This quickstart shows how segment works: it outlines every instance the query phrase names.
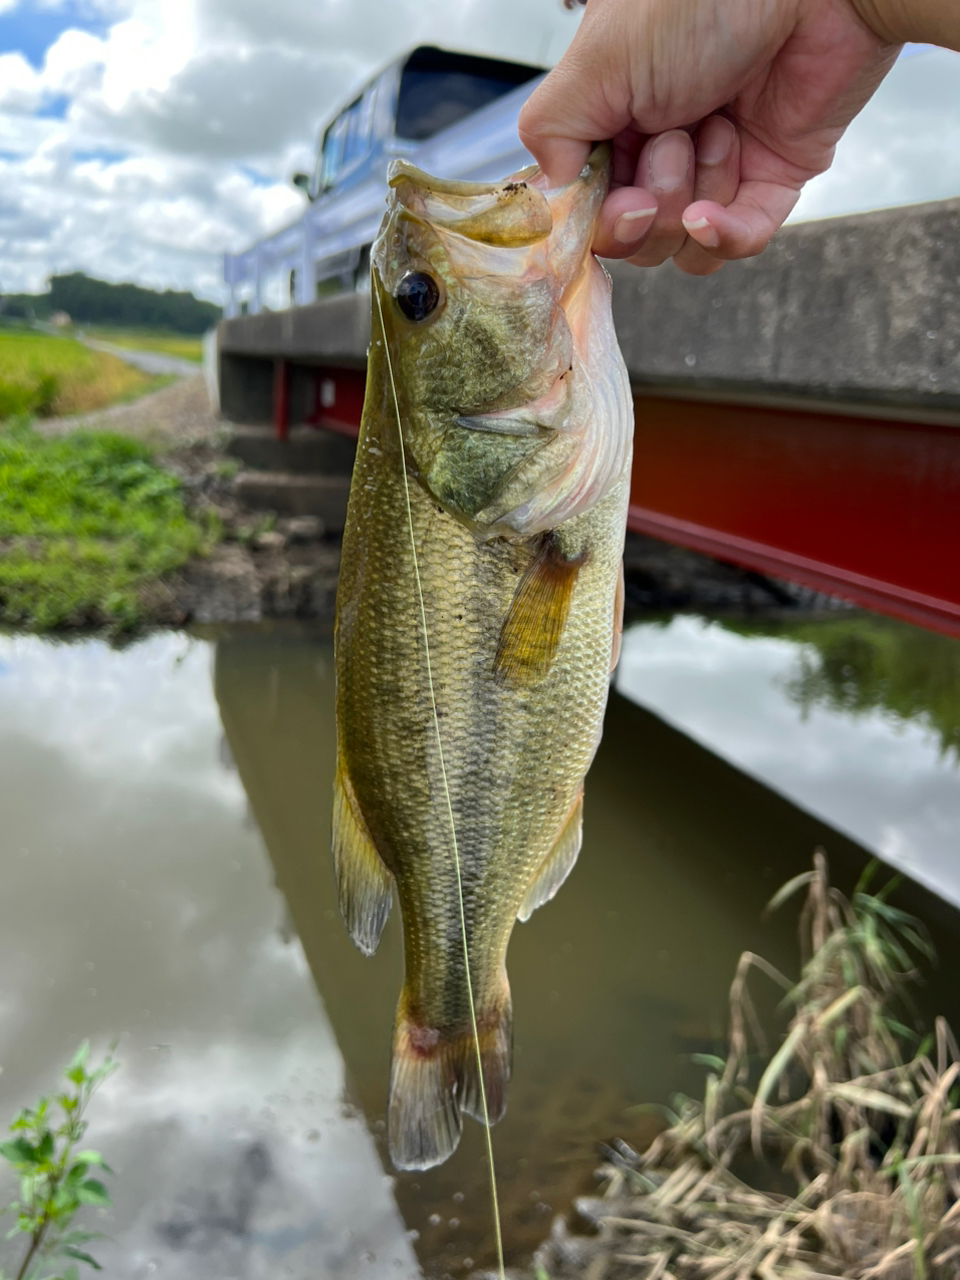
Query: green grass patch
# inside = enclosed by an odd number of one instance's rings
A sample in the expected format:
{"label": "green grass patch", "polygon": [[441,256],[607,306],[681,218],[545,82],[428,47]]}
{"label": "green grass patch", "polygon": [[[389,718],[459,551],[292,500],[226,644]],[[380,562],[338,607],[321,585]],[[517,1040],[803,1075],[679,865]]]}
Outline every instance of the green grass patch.
{"label": "green grass patch", "polygon": [[156,385],[156,380],[111,355],[93,351],[72,339],[30,330],[9,328],[0,330],[0,421],[25,414],[42,417],[95,410],[142,393]]}
{"label": "green grass patch", "polygon": [[83,326],[85,332],[97,339],[127,349],[153,352],[192,361],[201,365],[203,356],[202,337],[172,333],[168,331],[144,329],[131,329]]}
{"label": "green grass patch", "polygon": [[142,619],[144,589],[159,577],[210,549],[220,532],[212,520],[203,525],[186,513],[179,479],[157,466],[148,447],[129,438],[102,432],[79,432],[52,438],[39,435],[28,423],[20,421],[0,431],[0,622],[41,631],[67,627],[106,626],[116,631],[134,628]]}

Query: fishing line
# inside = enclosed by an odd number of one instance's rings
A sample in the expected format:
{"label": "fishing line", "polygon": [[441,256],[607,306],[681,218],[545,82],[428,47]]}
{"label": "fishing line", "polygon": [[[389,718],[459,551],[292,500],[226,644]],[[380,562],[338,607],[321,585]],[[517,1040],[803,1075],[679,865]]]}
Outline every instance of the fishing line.
{"label": "fishing line", "polygon": [[373,278],[372,291],[376,299],[379,316],[381,336],[385,354],[400,443],[400,455],[414,569],[423,633],[426,671],[444,792],[450,824],[462,935],[467,994],[476,1051],[479,1084],[490,1174],[495,1234],[500,1280],[505,1280],[504,1258],[495,1167],[478,1029],[470,970],[461,869],[452,803],[445,766],[438,710],[434,687],[426,614],[418,560],[409,484],[405,459],[405,448],[401,416],[390,352],[386,333],[378,279]]}

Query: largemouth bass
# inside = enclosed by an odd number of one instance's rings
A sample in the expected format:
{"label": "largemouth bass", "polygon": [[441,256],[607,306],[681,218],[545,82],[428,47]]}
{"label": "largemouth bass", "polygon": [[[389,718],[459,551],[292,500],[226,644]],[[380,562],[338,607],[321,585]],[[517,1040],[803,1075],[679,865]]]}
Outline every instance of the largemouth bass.
{"label": "largemouth bass", "polygon": [[463,1113],[484,1119],[464,957],[465,932],[487,1109],[491,1124],[504,1113],[511,1054],[511,1003],[505,963],[512,927],[557,893],[580,851],[583,779],[597,748],[622,618],[622,562],[632,434],[631,393],[612,324],[609,279],[589,249],[609,178],[609,149],[603,146],[571,185],[551,191],[536,168],[496,186],[435,179],[402,161],[391,166],[389,208],[371,256],[372,328],[365,402],[343,542],[336,631],[338,755],[333,842],[342,913],[359,949],[374,952],[396,889],[403,920],[406,971],[394,1033],[388,1125],[391,1159],[401,1169],[424,1169],[446,1159],[459,1142]]}

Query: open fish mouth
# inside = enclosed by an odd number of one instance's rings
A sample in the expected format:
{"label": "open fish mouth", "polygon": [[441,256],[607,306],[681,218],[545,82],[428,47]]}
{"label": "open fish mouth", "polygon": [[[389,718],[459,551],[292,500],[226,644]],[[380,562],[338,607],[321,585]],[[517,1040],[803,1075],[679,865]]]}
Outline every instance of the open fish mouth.
{"label": "open fish mouth", "polygon": [[388,183],[398,204],[442,233],[452,233],[491,247],[521,248],[540,243],[562,228],[562,236],[555,236],[568,254],[587,252],[597,213],[609,186],[613,150],[608,142],[595,147],[578,178],[564,187],[550,188],[538,166],[532,165],[495,184],[436,178],[404,160],[393,161],[388,170]]}

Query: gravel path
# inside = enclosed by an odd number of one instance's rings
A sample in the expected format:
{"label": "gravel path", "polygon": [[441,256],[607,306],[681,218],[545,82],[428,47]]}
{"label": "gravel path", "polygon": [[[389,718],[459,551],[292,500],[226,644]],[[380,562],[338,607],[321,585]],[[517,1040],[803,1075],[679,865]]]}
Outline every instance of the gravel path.
{"label": "gravel path", "polygon": [[171,375],[179,377],[191,377],[198,371],[196,362],[158,352],[144,351],[117,345],[84,335],[78,335],[80,341],[89,348],[109,354],[150,375]]}

